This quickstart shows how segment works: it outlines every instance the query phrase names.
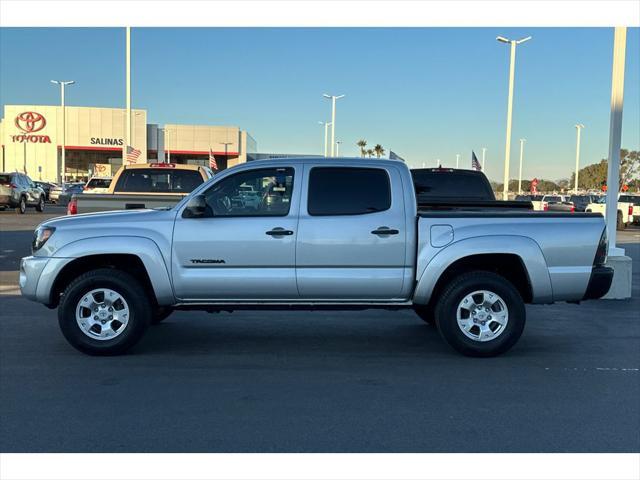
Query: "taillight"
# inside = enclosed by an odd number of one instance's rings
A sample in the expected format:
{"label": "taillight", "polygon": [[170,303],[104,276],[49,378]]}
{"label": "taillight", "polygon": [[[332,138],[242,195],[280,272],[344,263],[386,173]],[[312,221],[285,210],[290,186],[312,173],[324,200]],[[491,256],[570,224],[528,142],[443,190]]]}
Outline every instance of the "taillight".
{"label": "taillight", "polygon": [[570,209],[570,212],[573,213],[575,212],[575,207],[573,204]]}
{"label": "taillight", "polygon": [[77,210],[77,198],[73,198],[69,201],[68,205],[67,214],[70,215],[74,215],[78,213]]}
{"label": "taillight", "polygon": [[158,168],[175,168],[176,165],[172,163],[153,163],[149,165],[151,166],[149,167]]}
{"label": "taillight", "polygon": [[633,204],[630,204],[628,208],[628,215],[633,215]]}
{"label": "taillight", "polygon": [[607,259],[607,253],[608,245],[607,232],[605,227],[601,236],[596,252],[594,259],[593,266],[601,266],[605,264]]}
{"label": "taillight", "polygon": [[543,205],[543,211],[548,211],[548,203],[544,202]]}

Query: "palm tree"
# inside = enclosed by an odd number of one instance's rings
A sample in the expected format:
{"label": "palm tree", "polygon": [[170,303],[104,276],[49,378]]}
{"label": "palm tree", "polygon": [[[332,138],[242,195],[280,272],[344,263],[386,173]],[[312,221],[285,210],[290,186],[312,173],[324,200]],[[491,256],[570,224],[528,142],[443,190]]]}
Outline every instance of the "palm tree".
{"label": "palm tree", "polygon": [[371,158],[373,156],[374,152],[374,150],[372,149],[367,149],[366,154],[367,152],[368,157]]}
{"label": "palm tree", "polygon": [[373,150],[374,150],[375,153],[378,159],[379,158],[385,153],[385,149],[380,144],[376,144]]}
{"label": "palm tree", "polygon": [[356,144],[360,149],[361,153],[361,157],[365,157],[366,152],[365,148],[367,144],[366,140],[362,139],[360,139]]}

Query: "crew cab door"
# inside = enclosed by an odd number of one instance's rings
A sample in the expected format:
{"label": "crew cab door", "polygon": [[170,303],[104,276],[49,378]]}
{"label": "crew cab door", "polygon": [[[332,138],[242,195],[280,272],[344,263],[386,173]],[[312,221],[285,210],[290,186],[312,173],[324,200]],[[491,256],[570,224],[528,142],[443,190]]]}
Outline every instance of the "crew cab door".
{"label": "crew cab door", "polygon": [[[302,166],[281,168],[255,168],[223,176],[203,193],[207,203],[206,216],[197,218],[184,218],[184,210],[178,213],[173,234],[172,273],[176,297],[182,300],[208,300],[231,301],[298,299],[295,274],[295,248],[297,236],[297,219]],[[259,196],[259,201],[245,201],[243,192],[250,185]]]}
{"label": "crew cab door", "polygon": [[328,166],[306,166],[305,171],[305,183],[299,218],[296,275],[301,298],[332,301],[385,300],[396,299],[401,295],[405,268],[406,229],[401,177],[397,169],[367,166],[359,167],[326,165]]}

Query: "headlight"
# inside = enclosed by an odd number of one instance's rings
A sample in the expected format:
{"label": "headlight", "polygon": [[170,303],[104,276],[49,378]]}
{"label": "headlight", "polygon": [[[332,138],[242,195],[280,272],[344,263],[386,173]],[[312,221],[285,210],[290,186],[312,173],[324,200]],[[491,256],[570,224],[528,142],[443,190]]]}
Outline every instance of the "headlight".
{"label": "headlight", "polygon": [[55,230],[55,227],[40,227],[35,230],[33,239],[32,244],[32,253],[33,253],[40,249],[48,240],[53,234]]}

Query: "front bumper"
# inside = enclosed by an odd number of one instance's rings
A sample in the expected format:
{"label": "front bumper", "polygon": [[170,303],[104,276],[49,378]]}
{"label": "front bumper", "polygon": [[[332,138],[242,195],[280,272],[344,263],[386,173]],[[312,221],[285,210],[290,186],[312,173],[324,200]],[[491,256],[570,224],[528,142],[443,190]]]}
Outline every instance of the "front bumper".
{"label": "front bumper", "polygon": [[30,300],[36,301],[40,301],[37,297],[37,290],[38,282],[43,271],[49,260],[49,257],[43,257],[29,256],[21,259],[19,275],[19,284],[22,295],[23,296]]}
{"label": "front bumper", "polygon": [[614,272],[613,268],[602,266],[594,266],[592,270],[587,288],[583,300],[602,298],[609,290],[612,283]]}

